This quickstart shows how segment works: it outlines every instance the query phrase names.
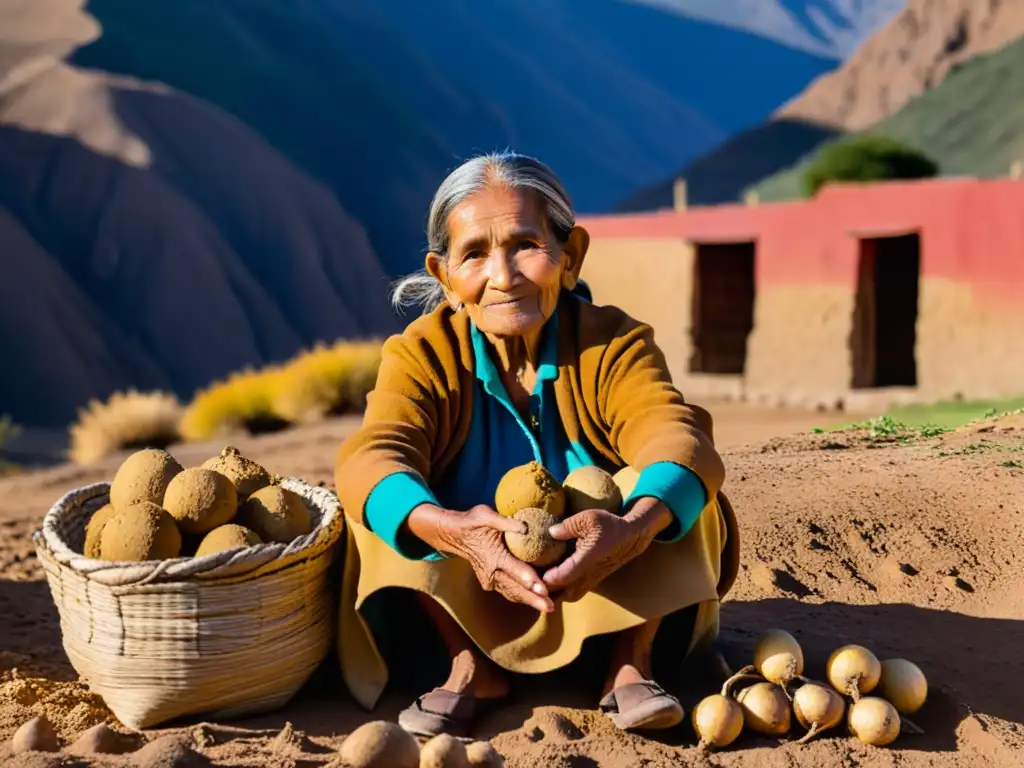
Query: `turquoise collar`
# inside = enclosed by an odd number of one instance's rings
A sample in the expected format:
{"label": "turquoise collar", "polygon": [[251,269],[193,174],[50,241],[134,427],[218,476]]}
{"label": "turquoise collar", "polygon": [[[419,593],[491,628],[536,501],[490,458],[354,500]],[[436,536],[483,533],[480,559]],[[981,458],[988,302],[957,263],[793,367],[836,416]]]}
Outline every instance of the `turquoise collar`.
{"label": "turquoise collar", "polygon": [[[497,369],[488,351],[489,343],[483,333],[479,331],[475,325],[471,323],[471,333],[474,357],[476,378],[481,381],[486,391],[493,396],[507,399],[507,394]],[[556,379],[558,374],[557,364],[558,314],[557,309],[542,328],[540,363],[537,373],[537,380],[533,394],[540,394],[544,382]]]}

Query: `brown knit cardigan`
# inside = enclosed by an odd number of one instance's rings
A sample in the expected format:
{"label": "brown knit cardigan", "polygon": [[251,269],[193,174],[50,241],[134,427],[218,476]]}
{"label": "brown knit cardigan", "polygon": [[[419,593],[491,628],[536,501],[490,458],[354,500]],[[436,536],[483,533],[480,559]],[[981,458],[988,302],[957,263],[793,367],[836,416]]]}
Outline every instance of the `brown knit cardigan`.
{"label": "brown knit cardigan", "polygon": [[[672,384],[663,354],[655,343],[652,327],[634,320],[615,307],[592,305],[564,293],[559,303],[558,374],[554,387],[558,409],[569,441],[579,441],[581,437],[615,467],[630,465],[639,471],[656,462],[671,461],[691,469],[701,478],[709,499],[716,498],[724,481],[724,465],[714,446],[711,415],[702,408],[688,403]],[[376,386],[369,396],[362,427],[343,442],[336,459],[336,482],[341,502],[350,518],[365,526],[364,506],[375,485],[394,472],[417,472],[429,486],[441,477],[461,450],[468,435],[473,407],[474,361],[468,315],[444,305],[412,322],[403,333],[386,340]]]}

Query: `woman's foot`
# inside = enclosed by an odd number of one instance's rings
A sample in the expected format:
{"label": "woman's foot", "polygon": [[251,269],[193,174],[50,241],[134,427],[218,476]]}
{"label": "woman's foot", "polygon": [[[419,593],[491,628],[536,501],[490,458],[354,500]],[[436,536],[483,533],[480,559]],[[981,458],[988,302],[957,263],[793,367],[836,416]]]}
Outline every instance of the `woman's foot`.
{"label": "woman's foot", "polygon": [[399,725],[408,732],[427,738],[443,733],[459,737],[468,736],[477,719],[492,705],[506,698],[509,692],[508,680],[495,664],[478,652],[467,650],[456,655],[448,680],[441,686],[421,696],[399,715]]}
{"label": "woman's foot", "polygon": [[440,688],[453,693],[469,695],[481,699],[496,699],[505,698],[509,692],[509,682],[503,671],[493,662],[474,648],[464,650],[455,655],[449,677]]}
{"label": "woman's foot", "polygon": [[457,624],[433,599],[424,596],[422,602],[451,654],[452,664],[448,679],[439,687],[422,695],[399,715],[399,726],[415,735],[429,738],[444,732],[454,736],[467,736],[478,718],[488,706],[506,698],[509,693],[509,682],[503,671],[474,645]]}
{"label": "woman's foot", "polygon": [[674,727],[682,721],[684,713],[680,702],[651,679],[651,652],[659,621],[653,621],[619,634],[613,654],[612,663],[599,706],[621,730],[643,729],[661,729]]}

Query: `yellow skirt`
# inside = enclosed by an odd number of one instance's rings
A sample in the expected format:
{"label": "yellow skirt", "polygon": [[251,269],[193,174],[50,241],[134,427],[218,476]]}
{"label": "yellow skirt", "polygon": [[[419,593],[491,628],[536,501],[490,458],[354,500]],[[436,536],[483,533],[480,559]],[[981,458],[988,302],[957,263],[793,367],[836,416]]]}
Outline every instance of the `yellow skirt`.
{"label": "yellow skirt", "polygon": [[447,610],[484,654],[506,670],[518,673],[544,673],[567,665],[577,658],[586,638],[621,631],[698,604],[699,608],[688,653],[717,637],[719,601],[733,584],[739,565],[739,537],[735,514],[723,493],[707,506],[689,533],[676,543],[652,543],[645,552],[605,579],[597,589],[574,602],[555,601],[555,610],[549,615],[507,600],[496,593],[482,590],[469,563],[459,558],[428,562],[406,559],[350,516],[338,619],[338,654],[343,677],[354,699],[366,709],[374,708],[388,681],[388,668],[361,608],[370,595],[387,588],[408,588],[431,596]]}

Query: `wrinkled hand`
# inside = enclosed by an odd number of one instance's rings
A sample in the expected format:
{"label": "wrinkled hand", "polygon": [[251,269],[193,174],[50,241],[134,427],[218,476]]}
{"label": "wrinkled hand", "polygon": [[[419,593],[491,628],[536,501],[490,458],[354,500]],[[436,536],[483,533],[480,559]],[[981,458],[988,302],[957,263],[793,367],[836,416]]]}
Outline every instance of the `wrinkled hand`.
{"label": "wrinkled hand", "polygon": [[486,505],[478,505],[464,512],[443,509],[425,504],[413,510],[408,523],[410,530],[437,551],[461,557],[470,563],[479,582],[484,590],[497,592],[510,601],[529,605],[543,612],[551,612],[554,607],[548,595],[548,589],[532,567],[513,556],[506,546],[503,534],[507,532],[526,533],[525,522],[502,516]]}
{"label": "wrinkled hand", "polygon": [[551,592],[565,589],[563,596],[566,601],[576,600],[595,588],[608,576],[645,551],[657,534],[671,522],[671,513],[665,505],[657,499],[645,497],[639,500],[625,517],[599,509],[586,510],[571,516],[549,529],[553,538],[561,540],[575,540],[575,550],[570,557],[544,574],[544,581]]}

